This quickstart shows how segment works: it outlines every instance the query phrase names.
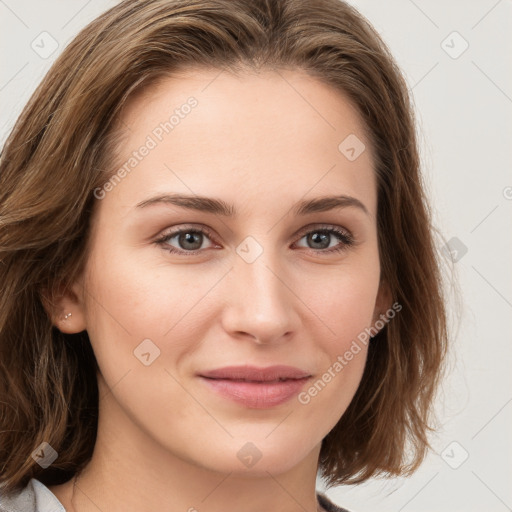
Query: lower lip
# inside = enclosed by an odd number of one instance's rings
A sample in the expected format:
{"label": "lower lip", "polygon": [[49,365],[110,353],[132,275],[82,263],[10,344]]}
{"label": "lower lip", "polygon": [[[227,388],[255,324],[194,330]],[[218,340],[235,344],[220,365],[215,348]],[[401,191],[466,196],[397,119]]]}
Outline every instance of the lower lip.
{"label": "lower lip", "polygon": [[223,396],[250,408],[261,409],[277,406],[286,402],[299,393],[302,388],[309,377],[275,382],[255,382],[239,381],[224,379],[212,379],[202,377],[202,380],[213,390]]}

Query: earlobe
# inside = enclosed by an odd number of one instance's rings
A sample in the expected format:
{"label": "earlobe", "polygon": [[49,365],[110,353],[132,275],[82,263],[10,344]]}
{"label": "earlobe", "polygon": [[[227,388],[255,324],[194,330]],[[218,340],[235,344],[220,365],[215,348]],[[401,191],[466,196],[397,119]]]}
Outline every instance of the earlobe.
{"label": "earlobe", "polygon": [[54,326],[64,333],[72,334],[81,332],[85,330],[86,326],[82,294],[78,292],[80,287],[75,284],[71,288],[62,286],[52,293],[46,289],[41,292],[42,303]]}

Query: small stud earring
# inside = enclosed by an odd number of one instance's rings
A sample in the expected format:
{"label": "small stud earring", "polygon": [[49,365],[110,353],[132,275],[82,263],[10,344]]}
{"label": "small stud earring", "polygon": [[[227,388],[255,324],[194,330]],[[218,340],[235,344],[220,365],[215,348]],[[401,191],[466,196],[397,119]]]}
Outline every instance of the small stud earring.
{"label": "small stud earring", "polygon": [[64,318],[65,320],[69,318],[72,314],[73,313],[69,313],[65,315]]}

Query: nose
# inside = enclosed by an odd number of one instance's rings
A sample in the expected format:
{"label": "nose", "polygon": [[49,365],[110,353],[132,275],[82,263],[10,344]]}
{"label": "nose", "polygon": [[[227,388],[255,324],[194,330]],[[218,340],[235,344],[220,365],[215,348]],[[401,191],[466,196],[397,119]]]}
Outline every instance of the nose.
{"label": "nose", "polygon": [[286,341],[297,331],[300,319],[297,309],[297,299],[290,288],[284,270],[277,264],[261,257],[249,264],[237,255],[232,269],[229,273],[225,288],[227,297],[222,315],[223,328],[233,337],[242,339],[247,338],[258,344],[273,344]]}

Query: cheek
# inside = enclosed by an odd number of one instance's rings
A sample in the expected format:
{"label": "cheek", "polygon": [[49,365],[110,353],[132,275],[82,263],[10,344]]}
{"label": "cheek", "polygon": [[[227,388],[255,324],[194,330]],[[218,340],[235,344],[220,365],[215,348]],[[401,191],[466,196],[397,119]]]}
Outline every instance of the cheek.
{"label": "cheek", "polygon": [[378,279],[371,278],[368,282],[364,279],[346,276],[336,281],[332,281],[315,295],[310,296],[313,304],[313,308],[321,319],[318,326],[325,335],[315,338],[315,349],[318,359],[318,372],[310,383],[298,396],[298,401],[307,413],[319,417],[324,436],[335,426],[351,402],[359,386],[364,370],[370,340],[368,330],[371,325],[377,291]]}
{"label": "cheek", "polygon": [[182,377],[176,370],[184,358],[196,349],[204,336],[201,330],[205,326],[198,321],[197,314],[203,306],[201,300],[220,278],[210,272],[201,276],[181,265],[173,267],[169,265],[155,266],[154,259],[151,263],[128,252],[116,254],[115,245],[101,247],[98,243],[97,250],[91,257],[87,273],[87,330],[103,379],[108,387],[115,390],[114,394],[134,421],[140,423],[145,418],[159,417],[168,419],[174,416],[176,410],[181,410],[181,420],[200,414],[199,408],[189,398],[180,385]]}
{"label": "cheek", "polygon": [[96,329],[98,335],[105,331],[113,332],[118,331],[124,339],[130,338],[134,343],[137,339],[152,338],[160,340],[174,329],[178,330],[188,320],[187,315],[208,293],[223,274],[223,269],[210,270],[184,265],[170,264],[164,259],[155,261],[154,254],[138,249],[131,251],[115,249],[115,244],[101,248],[98,243],[98,251],[90,260],[87,283],[90,293],[87,308],[91,327]]}
{"label": "cheek", "polygon": [[[134,394],[160,389],[162,385],[162,378],[169,383],[169,396],[180,391],[179,386],[164,370],[168,370],[180,380],[173,368],[181,368],[181,362],[194,352],[206,336],[210,323],[204,320],[205,315],[212,315],[215,305],[210,296],[212,290],[226,272],[224,268],[198,270],[199,266],[171,265],[164,261],[155,264],[154,254],[150,262],[144,251],[136,250],[130,251],[117,249],[121,244],[97,243],[89,261],[86,274],[87,330],[102,375],[108,386],[113,386],[129,372],[128,381],[140,381]],[[147,393],[141,404],[150,403]]]}
{"label": "cheek", "polygon": [[329,279],[317,280],[315,285],[303,290],[305,301],[317,317],[318,333],[323,333],[315,338],[315,349],[319,357],[321,371],[310,387],[306,389],[301,401],[305,406],[311,402],[324,409],[334,424],[345,410],[356,391],[363,373],[370,339],[369,330],[372,325],[380,277],[378,259],[374,257],[364,265],[340,268]]}
{"label": "cheek", "polygon": [[335,350],[343,350],[346,344],[371,325],[375,310],[375,305],[379,287],[380,273],[378,257],[374,255],[365,261],[344,265],[311,279],[301,290],[302,296],[307,304],[316,315],[323,326],[324,337],[328,344],[330,354]]}

